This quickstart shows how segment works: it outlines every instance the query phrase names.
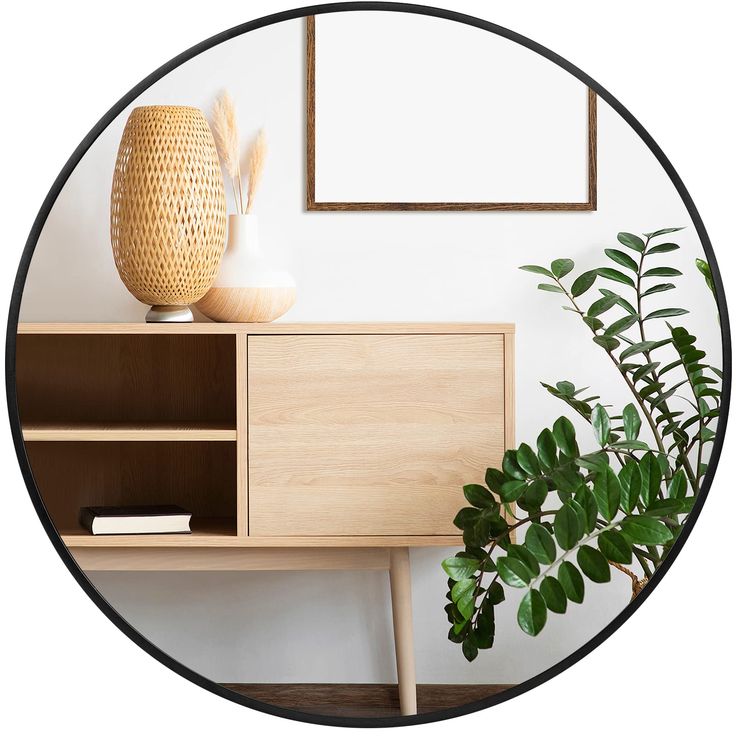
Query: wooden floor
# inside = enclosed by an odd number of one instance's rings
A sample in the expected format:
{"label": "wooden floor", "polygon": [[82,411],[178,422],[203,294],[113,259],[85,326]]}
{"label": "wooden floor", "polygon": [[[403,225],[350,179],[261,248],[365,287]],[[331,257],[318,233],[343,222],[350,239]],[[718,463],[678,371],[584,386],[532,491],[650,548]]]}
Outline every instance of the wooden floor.
{"label": "wooden floor", "polygon": [[[238,693],[265,703],[306,713],[333,716],[356,717],[382,717],[399,715],[398,690],[395,684],[231,684],[222,685]],[[451,685],[421,684],[417,686],[418,713],[426,713],[459,706],[485,698],[507,689],[512,685]]]}

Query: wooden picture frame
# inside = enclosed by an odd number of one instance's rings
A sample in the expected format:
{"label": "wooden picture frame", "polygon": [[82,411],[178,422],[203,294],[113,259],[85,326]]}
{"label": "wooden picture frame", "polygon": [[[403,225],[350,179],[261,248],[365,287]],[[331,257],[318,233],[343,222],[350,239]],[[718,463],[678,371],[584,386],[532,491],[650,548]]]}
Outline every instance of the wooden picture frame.
{"label": "wooden picture frame", "polygon": [[553,201],[545,202],[510,202],[446,201],[442,202],[400,201],[355,201],[318,201],[316,197],[316,45],[315,16],[306,16],[306,207],[308,211],[595,211],[597,207],[597,94],[588,87],[587,103],[587,200],[576,202]]}

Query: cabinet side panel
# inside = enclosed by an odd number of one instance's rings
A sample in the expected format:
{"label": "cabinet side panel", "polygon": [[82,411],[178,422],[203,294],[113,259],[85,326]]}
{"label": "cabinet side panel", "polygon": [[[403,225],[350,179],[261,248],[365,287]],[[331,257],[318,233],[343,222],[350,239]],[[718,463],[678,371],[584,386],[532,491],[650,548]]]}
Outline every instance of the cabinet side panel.
{"label": "cabinet side panel", "polygon": [[237,536],[247,536],[248,532],[248,368],[248,334],[237,334],[236,339],[236,440],[237,444],[236,453],[237,521]]}
{"label": "cabinet side panel", "polygon": [[514,333],[508,333],[503,336],[504,344],[504,366],[505,420],[505,444],[507,450],[515,448],[515,348]]}
{"label": "cabinet side panel", "polygon": [[452,519],[465,502],[461,486],[482,480],[488,465],[500,465],[506,440],[505,405],[504,336],[495,334],[433,335],[287,335],[250,336],[248,349],[249,535],[457,535]]}

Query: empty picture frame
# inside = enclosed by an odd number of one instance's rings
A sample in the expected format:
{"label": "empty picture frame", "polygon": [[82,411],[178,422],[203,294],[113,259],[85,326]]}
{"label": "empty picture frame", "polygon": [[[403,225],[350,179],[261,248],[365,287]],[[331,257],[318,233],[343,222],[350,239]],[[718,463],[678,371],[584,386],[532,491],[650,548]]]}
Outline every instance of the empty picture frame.
{"label": "empty picture frame", "polygon": [[550,60],[502,36],[469,25],[430,16],[384,11],[349,11],[310,16],[306,20],[306,62],[307,210],[475,210],[590,211],[596,209],[596,95],[584,83]]}

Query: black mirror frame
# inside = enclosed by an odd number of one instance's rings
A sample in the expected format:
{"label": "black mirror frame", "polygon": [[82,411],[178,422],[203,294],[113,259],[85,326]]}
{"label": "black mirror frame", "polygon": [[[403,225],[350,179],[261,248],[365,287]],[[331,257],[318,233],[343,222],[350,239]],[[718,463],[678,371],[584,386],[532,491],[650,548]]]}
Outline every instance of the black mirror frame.
{"label": "black mirror frame", "polygon": [[[646,130],[622,104],[597,82],[562,57],[530,39],[493,23],[453,11],[419,5],[390,2],[341,2],[299,8],[270,15],[237,26],[205,40],[170,60],[140,82],[116,103],[86,135],[63,167],[42,204],[25,245],[12,292],[6,335],[6,391],[12,435],[19,463],[31,500],[48,536],[70,573],[100,610],[125,634],[146,652],[176,673],[205,689],[230,701],[273,715],[321,725],[356,727],[385,727],[434,722],[474,712],[511,699],[534,688],[567,669],[592,651],[614,633],[649,597],[675,560],[687,540],[707,498],[722,449],[728,417],[731,389],[731,344],[728,314],[723,284],[711,243],[701,218],[685,186],[669,160]],[[712,454],[701,491],[678,539],[652,580],[634,600],[604,628],[577,650],[553,666],[520,684],[487,698],[457,707],[421,715],[371,718],[320,716],[274,706],[238,694],[192,670],[165,653],[122,618],[95,588],[75,562],[52,523],[35,483],[25,450],[16,395],[16,339],[21,301],[30,263],[38,240],[47,218],[66,181],[91,145],[120,112],[157,81],[190,59],[219,44],[253,30],[289,20],[320,14],[356,10],[375,10],[421,14],[467,24],[500,35],[540,54],[567,71],[592,89],[628,123],[654,155],[669,177],[685,205],[693,222],[711,268],[721,325],[723,360],[722,409]]]}

